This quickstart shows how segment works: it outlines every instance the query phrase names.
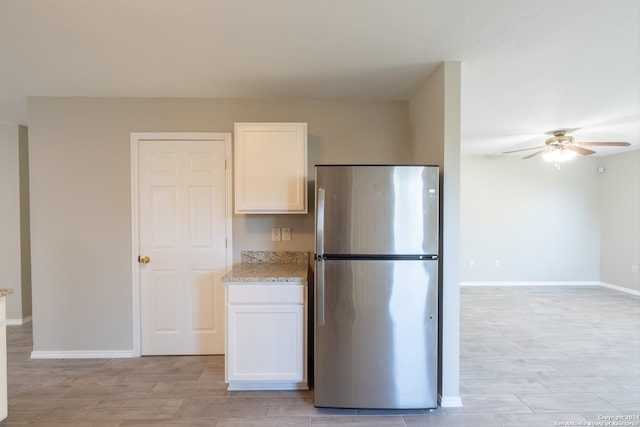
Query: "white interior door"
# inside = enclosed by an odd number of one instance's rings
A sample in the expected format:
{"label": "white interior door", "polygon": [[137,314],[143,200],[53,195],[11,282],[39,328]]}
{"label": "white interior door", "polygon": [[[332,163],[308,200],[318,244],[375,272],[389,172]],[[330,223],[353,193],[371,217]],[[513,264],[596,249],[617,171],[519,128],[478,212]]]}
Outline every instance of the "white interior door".
{"label": "white interior door", "polygon": [[187,140],[140,139],[138,143],[139,265],[141,355],[206,354],[224,354],[224,290],[221,279],[229,267],[227,240],[229,236],[228,176],[225,170],[227,154],[230,150],[230,139]]}

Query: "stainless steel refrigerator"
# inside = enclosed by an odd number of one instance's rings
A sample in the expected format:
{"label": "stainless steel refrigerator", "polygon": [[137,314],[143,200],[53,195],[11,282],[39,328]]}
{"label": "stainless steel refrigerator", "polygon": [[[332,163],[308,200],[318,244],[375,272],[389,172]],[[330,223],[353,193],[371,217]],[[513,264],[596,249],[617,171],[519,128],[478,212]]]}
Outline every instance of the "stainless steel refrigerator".
{"label": "stainless steel refrigerator", "polygon": [[317,165],[315,169],[316,204],[316,241],[314,299],[315,308],[314,403],[316,407],[390,409],[433,408],[437,406],[438,296],[439,170],[437,166],[344,165]]}

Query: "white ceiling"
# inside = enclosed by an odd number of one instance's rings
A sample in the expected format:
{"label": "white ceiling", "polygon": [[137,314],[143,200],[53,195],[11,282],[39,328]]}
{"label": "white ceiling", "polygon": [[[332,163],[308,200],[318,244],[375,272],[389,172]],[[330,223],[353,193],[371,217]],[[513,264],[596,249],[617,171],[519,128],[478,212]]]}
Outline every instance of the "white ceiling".
{"label": "white ceiling", "polygon": [[[574,134],[578,140],[629,141],[634,149],[640,148],[640,1],[634,0],[93,0],[0,0],[0,122],[27,124],[27,96],[302,98],[325,98],[371,100],[409,100],[441,61],[462,61],[462,150],[468,154],[497,154],[504,150],[543,144],[545,131],[565,127],[582,128]],[[598,149],[602,155],[613,151]]]}

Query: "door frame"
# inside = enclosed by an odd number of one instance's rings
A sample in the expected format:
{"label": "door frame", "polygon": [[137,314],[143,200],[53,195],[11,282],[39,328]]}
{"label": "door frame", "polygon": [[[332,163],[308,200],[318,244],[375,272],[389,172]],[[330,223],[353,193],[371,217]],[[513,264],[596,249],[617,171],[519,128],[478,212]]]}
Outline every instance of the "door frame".
{"label": "door frame", "polygon": [[223,140],[225,144],[225,235],[226,246],[225,259],[226,270],[230,270],[232,263],[232,219],[233,214],[232,207],[232,169],[231,154],[232,150],[231,133],[213,132],[131,132],[130,137],[131,183],[131,235],[132,241],[131,248],[132,274],[131,278],[132,286],[132,336],[133,342],[132,357],[141,357],[141,300],[140,277],[140,265],[137,259],[140,254],[139,218],[139,169],[138,165],[139,159],[138,152],[140,142],[146,140],[168,140],[173,141],[188,140],[192,141],[207,140]]}

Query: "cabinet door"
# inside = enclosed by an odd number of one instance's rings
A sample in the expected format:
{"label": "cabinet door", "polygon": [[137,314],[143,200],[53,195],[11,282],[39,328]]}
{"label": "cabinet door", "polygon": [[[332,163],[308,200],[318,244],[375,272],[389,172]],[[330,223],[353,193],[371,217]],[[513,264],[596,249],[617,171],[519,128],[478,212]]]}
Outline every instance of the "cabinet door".
{"label": "cabinet door", "polygon": [[303,214],[307,212],[307,123],[236,123],[234,129],[234,139],[235,213],[288,213]]}
{"label": "cabinet door", "polygon": [[305,372],[304,367],[304,312],[303,305],[277,306],[228,305],[228,328],[227,369],[228,381],[303,381]]}

